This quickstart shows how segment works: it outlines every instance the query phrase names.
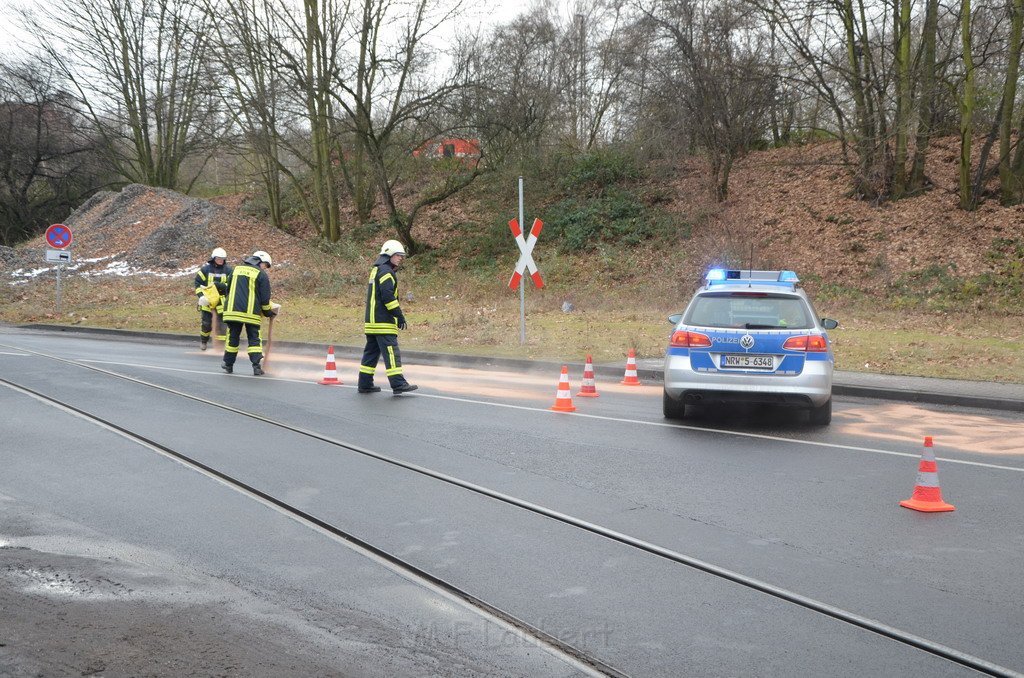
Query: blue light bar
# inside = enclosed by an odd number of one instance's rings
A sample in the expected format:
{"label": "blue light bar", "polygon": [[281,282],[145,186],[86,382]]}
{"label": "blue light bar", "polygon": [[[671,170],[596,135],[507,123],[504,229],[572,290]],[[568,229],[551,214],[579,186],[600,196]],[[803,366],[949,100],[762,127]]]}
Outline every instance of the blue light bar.
{"label": "blue light bar", "polygon": [[704,277],[708,285],[735,284],[735,283],[748,284],[795,286],[799,281],[797,274],[793,271],[788,270],[776,271],[713,268],[709,270]]}

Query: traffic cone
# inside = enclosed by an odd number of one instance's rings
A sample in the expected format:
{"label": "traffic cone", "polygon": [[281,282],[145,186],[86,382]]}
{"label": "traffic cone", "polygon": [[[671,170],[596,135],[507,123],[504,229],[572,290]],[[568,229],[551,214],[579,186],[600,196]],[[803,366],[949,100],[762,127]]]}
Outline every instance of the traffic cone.
{"label": "traffic cone", "polygon": [[323,378],[317,382],[322,385],[339,385],[343,382],[338,378],[337,374],[335,358],[333,346],[329,346]]}
{"label": "traffic cone", "polygon": [[919,465],[917,480],[911,499],[898,502],[901,506],[923,512],[942,512],[955,510],[954,506],[943,501],[939,484],[936,461],[932,448],[932,437],[927,435],[924,439],[924,449]]}
{"label": "traffic cone", "polygon": [[620,383],[624,385],[637,386],[642,385],[637,374],[635,350],[631,348],[628,354],[624,378]]}
{"label": "traffic cone", "polygon": [[554,406],[549,409],[554,411],[565,412],[572,412],[576,410],[575,406],[573,405],[568,374],[568,366],[563,366],[561,372],[558,388],[556,395],[556,401]]}
{"label": "traffic cone", "polygon": [[586,359],[581,388],[576,397],[599,397],[596,386],[591,355],[587,355]]}

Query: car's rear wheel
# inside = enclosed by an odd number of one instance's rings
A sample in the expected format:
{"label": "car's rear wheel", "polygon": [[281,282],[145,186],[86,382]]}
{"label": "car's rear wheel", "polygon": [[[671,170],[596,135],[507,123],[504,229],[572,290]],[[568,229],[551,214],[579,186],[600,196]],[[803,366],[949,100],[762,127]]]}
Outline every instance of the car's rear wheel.
{"label": "car's rear wheel", "polygon": [[810,422],[814,425],[826,425],[830,424],[832,416],[832,401],[830,397],[824,404],[819,407],[815,407],[810,410]]}
{"label": "car's rear wheel", "polygon": [[665,418],[681,420],[685,415],[685,404],[681,401],[671,398],[668,393],[663,391],[663,413]]}

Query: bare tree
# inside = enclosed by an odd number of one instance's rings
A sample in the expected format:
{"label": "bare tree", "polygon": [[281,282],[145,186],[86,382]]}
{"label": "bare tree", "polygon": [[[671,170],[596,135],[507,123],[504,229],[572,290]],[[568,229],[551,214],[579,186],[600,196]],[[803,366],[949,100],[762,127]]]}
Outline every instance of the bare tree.
{"label": "bare tree", "polygon": [[102,170],[96,161],[92,139],[79,133],[81,119],[72,106],[73,100],[49,65],[37,57],[18,63],[0,64],[0,244],[11,245],[41,232],[46,226],[63,218],[90,193],[100,187]]}
{"label": "bare tree", "polygon": [[894,41],[895,96],[896,104],[894,127],[894,168],[892,184],[892,197],[899,199],[906,192],[909,178],[907,164],[910,130],[913,102],[911,82],[911,36],[911,0],[899,0],[893,3],[894,25],[893,37]]}
{"label": "bare tree", "polygon": [[339,72],[348,56],[344,53],[347,25],[352,18],[351,7],[347,1],[325,0],[303,0],[301,14],[288,7],[280,6],[277,13],[289,37],[278,43],[282,62],[289,72],[290,79],[304,106],[304,133],[308,135],[308,152],[296,152],[307,164],[312,188],[311,219],[321,236],[331,241],[338,241],[341,236],[338,165],[345,162],[344,151],[340,145],[340,112],[335,105],[333,88],[338,86]]}
{"label": "bare tree", "polygon": [[462,58],[473,78],[481,86],[466,91],[471,96],[475,96],[476,127],[493,130],[488,148],[492,153],[497,149],[520,162],[527,157],[536,157],[548,140],[558,134],[558,110],[561,100],[558,58],[560,46],[559,29],[548,11],[540,6],[502,26],[497,26],[485,41],[477,39],[465,46],[466,52]]}
{"label": "bare tree", "polygon": [[[579,12],[581,37],[584,56],[592,49],[594,58],[585,58],[581,64],[581,81],[579,85],[584,104],[580,112],[581,132],[580,138],[585,149],[591,150],[601,141],[606,141],[618,134],[618,130],[609,127],[609,117],[615,108],[622,105],[624,82],[634,62],[635,55],[647,41],[647,37],[632,29],[633,23],[622,2],[613,2],[609,4],[599,4],[589,13]],[[586,39],[589,34],[590,48]],[[591,27],[584,32],[586,26]]]}
{"label": "bare tree", "polygon": [[915,147],[908,187],[908,193],[912,194],[920,192],[925,186],[925,169],[927,153],[934,132],[936,107],[938,98],[937,85],[938,80],[937,43],[939,4],[938,0],[925,0],[926,8],[921,40],[922,47],[918,70],[920,87],[918,96],[919,116]]}
{"label": "bare tree", "polygon": [[728,195],[728,182],[733,163],[750,149],[751,145],[767,128],[768,113],[774,100],[776,82],[772,65],[761,59],[768,41],[738,4],[699,5],[689,0],[666,0],[643,10],[647,19],[668,38],[668,49],[665,56],[663,75],[670,90],[687,113],[700,147],[708,157],[712,173],[711,189],[717,200],[725,200]]}
{"label": "bare tree", "polygon": [[417,0],[408,6],[408,12],[396,13],[396,7],[387,0],[364,0],[355,27],[359,55],[350,71],[339,75],[332,90],[333,99],[347,113],[349,129],[364,152],[388,217],[388,222],[412,254],[423,248],[412,232],[417,213],[424,207],[442,202],[469,185],[485,171],[483,156],[437,168],[443,173],[421,188],[407,206],[400,203],[397,190],[413,169],[413,152],[430,139],[445,134],[470,131],[465,123],[442,125],[443,113],[462,97],[462,91],[476,86],[467,76],[466,61],[458,61],[447,74],[435,79],[429,73],[432,57],[428,39],[457,15],[458,6],[439,11],[432,0]]}
{"label": "bare tree", "polygon": [[1009,7],[1011,21],[1008,43],[1007,66],[1003,89],[1001,119],[999,134],[999,167],[1001,200],[1004,205],[1015,204],[1024,201],[1024,144],[1019,143],[1024,129],[1024,105],[1022,109],[1015,158],[1011,158],[1011,138],[1022,48],[1022,27],[1024,27],[1024,0],[1011,0]]}
{"label": "bare tree", "polygon": [[312,212],[302,191],[300,180],[284,162],[281,123],[285,83],[285,74],[278,55],[279,36],[275,27],[272,0],[234,0],[223,2],[207,1],[205,7],[215,39],[210,44],[227,81],[220,91],[224,109],[241,136],[242,155],[249,160],[265,189],[270,221],[277,228],[283,227],[281,175],[286,175],[291,180],[306,207],[307,214]]}
{"label": "bare tree", "polygon": [[970,0],[961,0],[960,16],[961,20],[961,39],[965,77],[963,94],[961,100],[961,113],[960,132],[961,148],[959,164],[959,186],[960,208],[972,210],[977,206],[977,197],[973,189],[970,175],[973,126],[973,119],[975,112],[976,77],[972,53],[973,47],[971,27],[972,21],[971,4]]}
{"label": "bare tree", "polygon": [[164,187],[190,189],[198,175],[185,179],[179,176],[183,160],[194,155],[210,155],[221,126],[218,114],[214,75],[207,70],[209,32],[205,14],[186,0],[57,0],[24,15],[28,28],[41,40],[41,46],[71,84],[88,119],[101,140],[108,161],[129,181]]}

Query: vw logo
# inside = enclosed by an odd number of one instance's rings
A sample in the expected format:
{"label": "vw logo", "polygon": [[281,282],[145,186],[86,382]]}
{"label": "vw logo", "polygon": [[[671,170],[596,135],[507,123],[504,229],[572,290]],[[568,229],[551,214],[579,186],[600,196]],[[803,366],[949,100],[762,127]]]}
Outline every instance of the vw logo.
{"label": "vw logo", "polygon": [[754,338],[749,334],[744,334],[740,339],[739,343],[742,348],[746,350],[751,349],[754,345]]}

